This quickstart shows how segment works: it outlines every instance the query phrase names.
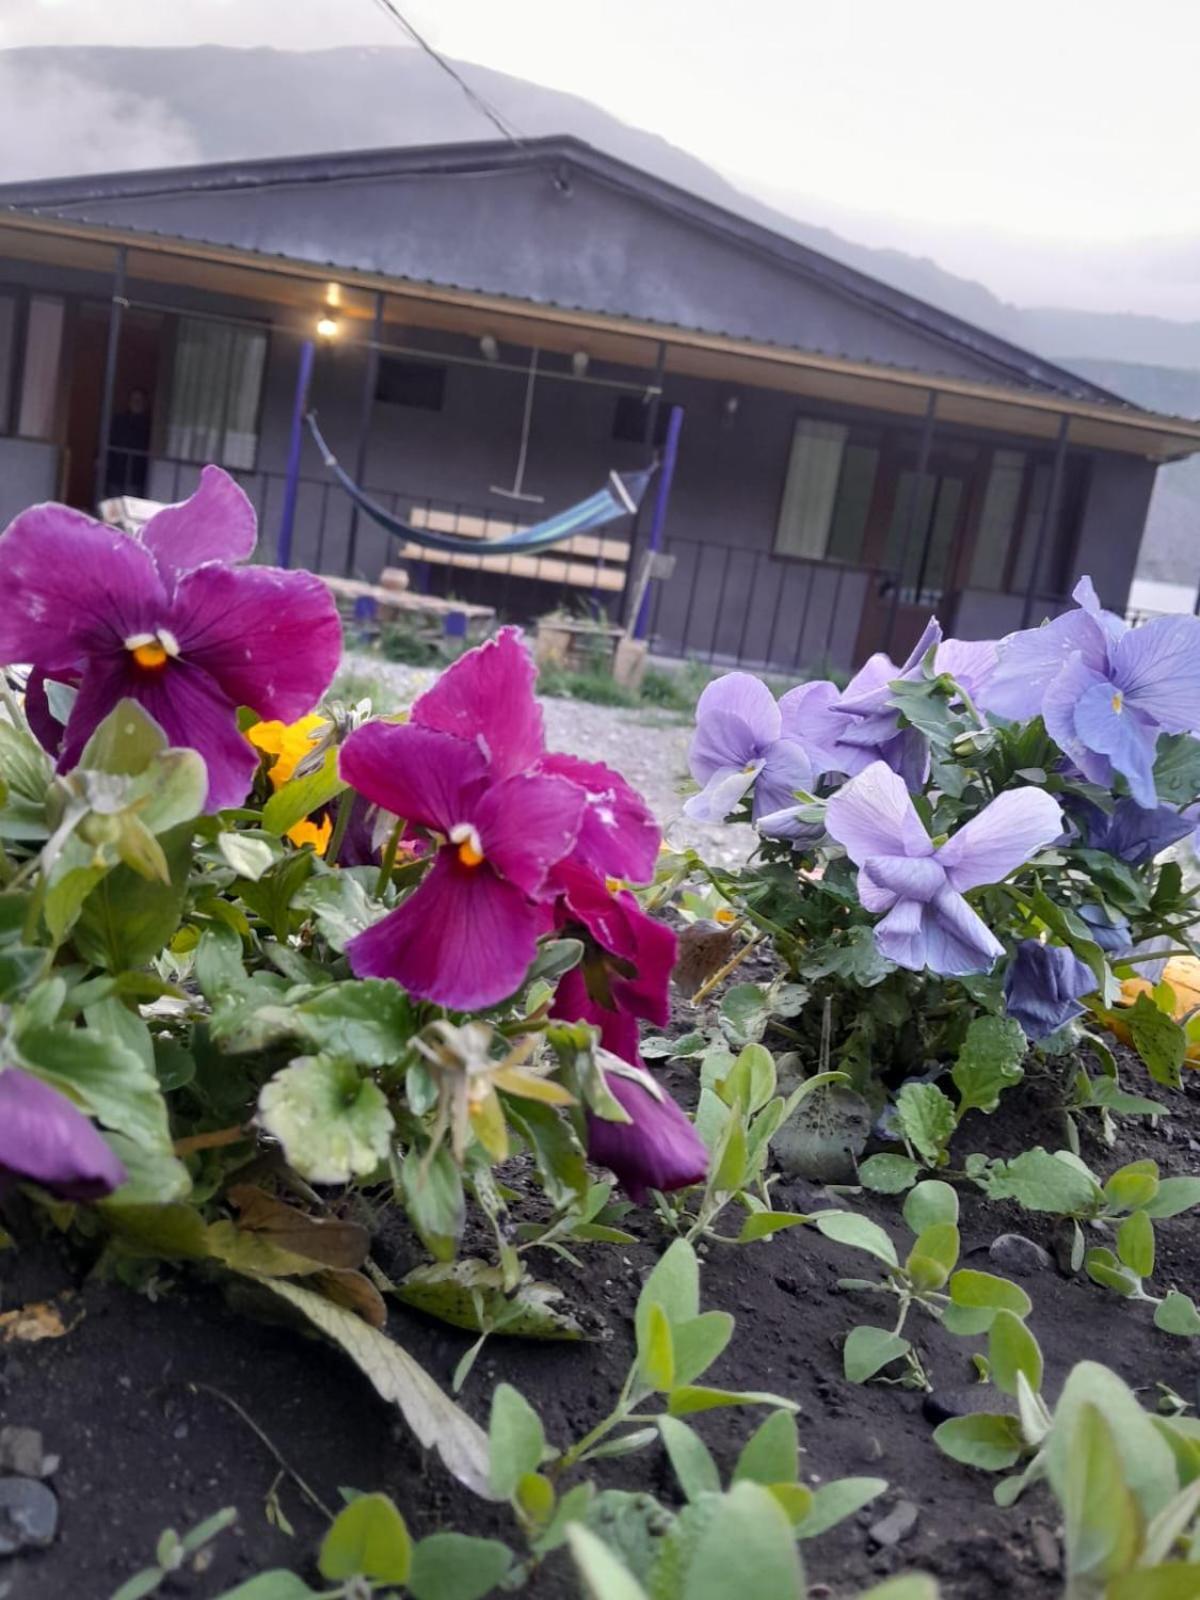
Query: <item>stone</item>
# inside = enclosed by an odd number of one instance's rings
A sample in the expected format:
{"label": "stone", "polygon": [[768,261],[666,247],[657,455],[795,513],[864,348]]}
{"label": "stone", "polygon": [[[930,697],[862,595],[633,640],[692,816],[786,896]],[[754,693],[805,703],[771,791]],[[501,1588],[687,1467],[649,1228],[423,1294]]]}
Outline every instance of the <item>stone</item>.
{"label": "stone", "polygon": [[1030,1524],[1032,1544],[1041,1570],[1048,1575],[1056,1575],[1061,1571],[1062,1557],[1058,1538],[1052,1529],[1040,1521],[1034,1520]]}
{"label": "stone", "polygon": [[868,1540],[875,1546],[882,1549],[891,1549],[910,1537],[916,1529],[919,1516],[918,1507],[910,1501],[900,1500],[886,1515],[873,1523],[868,1530]]}
{"label": "stone", "polygon": [[0,1556],[11,1555],[23,1550],[47,1547],[54,1539],[58,1527],[59,1507],[56,1496],[46,1485],[35,1479],[23,1477],[0,1478]]}
{"label": "stone", "polygon": [[46,1461],[41,1432],[35,1429],[11,1425],[0,1426],[0,1471],[36,1478],[46,1475]]}
{"label": "stone", "polygon": [[983,1413],[995,1413],[1018,1414],[1015,1400],[997,1389],[994,1385],[981,1383],[952,1389],[938,1389],[924,1396],[921,1407],[924,1418],[935,1426],[949,1419]]}
{"label": "stone", "polygon": [[997,1237],[988,1248],[988,1257],[997,1269],[1003,1272],[1024,1276],[1030,1276],[1053,1267],[1052,1258],[1044,1248],[1024,1235],[1013,1233],[1006,1233]]}

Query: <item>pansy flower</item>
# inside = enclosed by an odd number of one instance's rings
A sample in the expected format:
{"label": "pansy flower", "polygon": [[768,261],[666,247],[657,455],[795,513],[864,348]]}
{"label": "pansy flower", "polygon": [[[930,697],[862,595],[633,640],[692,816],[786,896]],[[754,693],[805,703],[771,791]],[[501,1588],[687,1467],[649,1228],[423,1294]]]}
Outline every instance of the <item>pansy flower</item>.
{"label": "pansy flower", "polygon": [[696,707],[696,724],[688,755],[690,773],[703,788],[683,805],[686,816],[701,822],[722,822],[753,787],[752,819],[757,823],[760,818],[781,813],[794,806],[797,790],[810,790],[815,780],[814,764],[805,747],[785,732],[781,707],[765,683],[751,674],[734,671],[715,680],[703,690]]}
{"label": "pansy flower", "polygon": [[858,897],[865,910],[884,914],[874,930],[879,953],[904,968],[957,975],[989,971],[1004,948],[965,900],[966,891],[1000,881],[1064,831],[1059,803],[1043,791],[1030,787],[1003,792],[945,842],[936,846],[919,819],[903,780],[880,760],[852,779],[827,802],[826,827],[858,867]]}
{"label": "pansy flower", "polygon": [[91,1121],[60,1092],[20,1068],[0,1068],[0,1191],[6,1182],[31,1181],[65,1199],[79,1201],[99,1200],[117,1189],[126,1181],[126,1171]]}
{"label": "pansy flower", "polygon": [[1005,977],[1004,992],[1006,1014],[1017,1020],[1031,1042],[1039,1043],[1085,1011],[1079,999],[1097,989],[1096,979],[1090,968],[1069,949],[1030,939],[1019,943]]}
{"label": "pansy flower", "polygon": [[1189,616],[1163,616],[1133,629],[1102,608],[1090,579],[1084,577],[1073,592],[1078,607],[1035,629],[1019,631],[999,641],[997,667],[983,691],[983,708],[1005,718],[1026,719],[1041,713],[1050,736],[1088,781],[1111,788],[1117,773],[1124,777],[1135,803],[1149,810],[1157,805],[1153,768],[1159,734],[1194,732],[1200,725],[1200,619]]}
{"label": "pansy flower", "polygon": [[[208,769],[208,810],[241,804],[252,782],[258,756],[238,728],[236,711],[244,704],[265,718],[290,722],[310,710],[331,681],[341,653],[341,627],[333,600],[320,580],[306,573],[243,565],[254,549],[257,528],[252,504],[233,479],[216,467],[206,467],[191,499],[161,509],[134,538],[59,504],[38,505],[19,515],[0,538],[0,664],[31,663],[35,669],[30,688],[30,724],[57,757],[60,771],[74,767],[91,733],[123,698],[134,699],[159,723],[172,746],[197,749]],[[77,692],[64,730],[49,717],[43,680],[62,681]]]}
{"label": "pansy flower", "polygon": [[[275,720],[258,722],[247,730],[246,736],[255,747],[270,758],[267,770],[272,789],[276,791],[293,778],[302,762],[316,750],[330,724],[329,719],[314,713],[288,724]],[[286,831],[286,837],[297,846],[311,845],[316,855],[324,856],[332,836],[333,820],[327,807],[318,814],[303,818]]]}
{"label": "pansy flower", "polygon": [[497,777],[476,743],[428,727],[373,722],[351,733],[340,751],[340,775],[367,799],[440,837],[431,867],[417,889],[387,916],[356,937],[346,949],[353,969],[359,977],[391,977],[415,995],[460,1011],[493,1005],[515,992],[533,959],[546,918],[538,902],[546,897],[548,873],[576,843],[585,804],[581,791],[561,778],[525,773]]}
{"label": "pansy flower", "polygon": [[622,1066],[605,1071],[605,1086],[626,1112],[629,1122],[610,1121],[589,1112],[587,1118],[589,1160],[612,1171],[635,1204],[645,1204],[651,1189],[668,1192],[705,1181],[708,1167],[708,1152],[689,1118],[644,1069]]}

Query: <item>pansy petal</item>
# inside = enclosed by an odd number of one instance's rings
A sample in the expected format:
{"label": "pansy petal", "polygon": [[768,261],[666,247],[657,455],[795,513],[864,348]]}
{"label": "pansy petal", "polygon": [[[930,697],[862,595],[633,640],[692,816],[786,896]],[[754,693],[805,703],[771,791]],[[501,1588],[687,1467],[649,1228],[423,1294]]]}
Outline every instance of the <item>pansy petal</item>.
{"label": "pansy petal", "polygon": [[893,902],[898,899],[909,899],[921,902],[929,902],[946,883],[946,874],[938,859],[931,857],[916,858],[891,856],[870,857],[860,870],[859,881],[860,900],[866,909],[875,910],[863,892],[865,876],[876,890],[890,894]]}
{"label": "pansy petal", "polygon": [[1123,701],[1109,684],[1096,684],[1088,688],[1080,698],[1075,710],[1075,727],[1082,745],[1108,758],[1114,768],[1127,779],[1132,797],[1141,807],[1154,808],[1157,804],[1153,770],[1159,728],[1139,714],[1130,701]]}
{"label": "pansy petal", "polygon": [[703,1182],[708,1170],[708,1153],[695,1128],[677,1104],[664,1093],[660,1098],[636,1082],[613,1071],[605,1075],[606,1086],[630,1117],[630,1122],[615,1122],[588,1114],[588,1159],[612,1171],[636,1204],[644,1204],[651,1189],[667,1192]]}
{"label": "pansy petal", "polygon": [[339,775],[370,802],[418,826],[433,828],[447,835],[459,824],[473,821],[477,803],[486,786],[488,773],[485,757],[475,744],[426,727],[373,721],[349,734],[339,754]]}
{"label": "pansy petal", "polygon": [[753,808],[753,820],[781,810],[795,802],[798,791],[811,792],[815,779],[813,764],[801,745],[783,737],[773,743],[768,749],[761,769],[755,781]]}
{"label": "pansy petal", "polygon": [[1018,946],[1005,976],[1004,993],[1006,1013],[1017,1020],[1025,1033],[1033,1042],[1039,1042],[1085,1011],[1079,999],[1095,990],[1096,980],[1090,969],[1068,948],[1043,944],[1037,940],[1023,940]]}
{"label": "pansy petal", "polygon": [[64,506],[46,503],[19,514],[0,539],[0,659],[1,663],[29,662],[50,674],[78,669],[87,656],[123,650],[125,638],[153,630],[162,620],[167,597],[151,557],[133,538]]}
{"label": "pansy petal", "polygon": [[1106,787],[1111,785],[1113,770],[1107,757],[1090,748],[1080,735],[1076,723],[1077,707],[1084,694],[1095,685],[1103,686],[1110,696],[1114,689],[1106,677],[1090,668],[1080,655],[1074,655],[1056,674],[1045,688],[1041,711],[1048,734],[1075,766],[1091,781]]}
{"label": "pansy petal", "polygon": [[[212,677],[186,661],[176,661],[156,673],[135,672],[127,677],[127,691],[162,728],[171,746],[195,749],[204,760],[208,772],[207,812],[240,805],[251,787],[258,764],[258,754],[238,728],[235,706]],[[72,735],[84,699],[90,674],[86,674],[68,729],[68,740]]]}
{"label": "pansy petal", "polygon": [[146,675],[138,672],[130,654],[123,650],[118,653],[97,657],[88,662],[80,680],[67,724],[61,732],[57,769],[66,773],[76,766],[84,748],[95,729],[123,698],[135,698],[136,681]]}
{"label": "pansy petal", "polygon": [[562,778],[530,774],[510,777],[490,786],[480,798],[470,819],[477,827],[483,853],[496,872],[532,897],[541,891],[551,868],[568,854],[576,842],[586,803],[581,789]]}
{"label": "pansy petal", "polygon": [[1114,642],[1128,631],[1129,625],[1123,618],[1103,608],[1091,577],[1086,575],[1080,579],[1072,593],[1072,597],[1080,607],[1096,620],[1110,640]]}
{"label": "pansy petal", "polygon": [[452,849],[442,849],[426,878],[401,906],[351,941],[346,951],[356,977],[392,978],[413,995],[463,1012],[497,1004],[518,989],[536,953],[541,914],[518,889],[496,876],[486,865],[476,868],[462,867]]}
{"label": "pansy petal", "polygon": [[7,1174],[34,1182],[64,1198],[79,1201],[97,1200],[111,1193],[125,1182],[127,1173],[91,1121],[60,1092],[24,1070],[11,1067],[0,1071],[0,1177]]}
{"label": "pansy petal", "polygon": [[788,691],[779,701],[783,737],[803,746],[810,757],[815,773],[842,772],[853,776],[873,760],[873,751],[843,744],[841,738],[849,720],[835,709],[840,696],[837,686],[828,680],[815,680]]}
{"label": "pansy petal", "polygon": [[564,1021],[584,1021],[599,1028],[601,1045],[618,1057],[634,1065],[640,1065],[638,1019],[630,1012],[616,1010],[601,1004],[589,994],[582,971],[577,967],[567,972],[559,981],[551,1007],[551,1016]]}
{"label": "pansy petal", "polygon": [[898,667],[883,653],[873,656],[848,686],[839,703],[840,710],[864,717],[895,712],[890,703],[890,684],[901,679],[910,680],[924,676],[924,663],[929,652],[941,643],[942,629],[936,618],[930,618],[906,660]]}
{"label": "pansy petal", "polygon": [[[31,731],[45,750],[52,755],[57,755],[61,747],[64,733],[64,725],[52,713],[46,688],[47,676],[35,668],[30,673],[26,684],[23,706]],[[77,686],[73,681],[70,686],[73,690]]]}
{"label": "pansy petal", "polygon": [[697,782],[705,784],[719,769],[742,766],[762,756],[769,745],[780,736],[781,724],[780,710],[770,690],[760,679],[748,673],[734,672],[720,677],[706,687],[699,698],[696,709],[696,727],[689,751],[689,769]]}
{"label": "pansy petal", "polygon": [[633,975],[615,973],[610,976],[611,991],[620,1008],[660,1027],[666,1026],[670,1019],[670,982],[678,952],[678,941],[675,932],[662,922],[644,912],[630,892],[624,891],[615,896],[622,904],[635,940],[635,949],[632,959]]}
{"label": "pansy petal", "polygon": [[517,628],[506,627],[492,639],[466,653],[442,673],[434,685],[414,702],[411,715],[414,723],[479,743],[496,777],[506,777],[527,771],[537,763],[544,749],[542,712],[532,692],[537,672]]}
{"label": "pansy petal", "polygon": [[1108,639],[1102,626],[1090,613],[1075,609],[1037,628],[1012,633],[997,643],[997,665],[977,697],[981,708],[1005,719],[1026,720],[1040,713],[1047,686],[1067,663],[1078,654],[1088,669],[1099,674],[1107,671]]}
{"label": "pansy petal", "polygon": [[333,680],[342,652],[342,629],[336,606],[324,584],[312,574],[265,567],[232,568],[211,563],[186,574],[178,583],[167,625],[175,636],[183,656],[211,673],[233,704],[249,706],[263,718],[292,722],[311,710]]}
{"label": "pansy petal", "polygon": [[948,886],[939,892],[932,903],[924,909],[925,959],[928,968],[944,976],[959,976],[990,971],[1005,948],[962,897]]}
{"label": "pansy petal", "polygon": [[934,664],[935,673],[949,675],[974,699],[980,693],[995,670],[998,662],[998,643],[993,640],[972,641],[956,639],[946,639],[937,647]]}
{"label": "pansy petal", "polygon": [[1114,649],[1112,675],[1124,694],[1125,701],[1168,732],[1177,733],[1200,730],[1200,618],[1189,616],[1161,617],[1128,631]]}
{"label": "pansy petal", "polygon": [[238,483],[221,468],[209,464],[203,468],[197,489],[187,500],[162,507],[146,524],[140,535],[141,543],[151,552],[165,581],[171,585],[185,573],[211,560],[233,564],[249,559],[257,540],[257,521],[253,505]]}
{"label": "pansy petal", "polygon": [[916,812],[904,782],[883,761],[876,761],[842,787],[827,803],[826,827],[831,836],[844,846],[852,860],[861,866],[868,857],[893,855],[918,857],[933,855],[933,845]]}
{"label": "pansy petal", "polygon": [[761,758],[745,767],[716,769],[700,793],[689,797],[682,808],[685,815],[694,821],[720,823],[734,811],[755,781],[762,766]]}
{"label": "pansy petal", "polygon": [[611,892],[602,878],[572,859],[561,864],[553,873],[554,888],[563,897],[563,909],[559,914],[562,920],[579,923],[601,947],[624,960],[633,961],[637,950],[636,932],[626,907],[633,898]]}
{"label": "pansy petal", "polygon": [[1064,833],[1065,820],[1059,803],[1044,790],[1028,786],[1001,793],[936,851],[936,862],[945,869],[949,886],[960,893],[981,885],[999,882]]}
{"label": "pansy petal", "polygon": [[899,966],[909,970],[920,971],[926,967],[925,908],[920,902],[903,900],[896,903],[875,927],[874,942],[879,953]]}
{"label": "pansy petal", "polygon": [[648,804],[621,775],[603,763],[586,761],[563,753],[549,753],[539,761],[538,771],[572,781],[584,791],[586,803],[574,852],[576,858],[600,874],[636,883],[648,883],[654,876],[662,833]]}

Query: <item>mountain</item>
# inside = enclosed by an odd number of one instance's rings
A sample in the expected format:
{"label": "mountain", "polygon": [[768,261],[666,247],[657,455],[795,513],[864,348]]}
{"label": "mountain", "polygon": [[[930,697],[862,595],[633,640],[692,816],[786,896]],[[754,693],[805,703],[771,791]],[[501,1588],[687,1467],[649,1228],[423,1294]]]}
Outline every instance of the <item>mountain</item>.
{"label": "mountain", "polygon": [[[205,46],[143,49],[81,46],[56,46],[0,51],[0,182],[70,173],[492,137],[495,131],[452,80],[415,48],[343,48],[306,52]],[[471,63],[453,65],[523,135],[570,133],[652,173],[1110,386],[1140,404],[1200,416],[1200,324],[1144,315],[1012,306],[981,284],[945,270],[929,257],[857,243],[744,192],[713,168],[651,132],[631,126],[581,98]],[[1157,575],[1200,568],[1200,465],[1186,462],[1160,472],[1143,561]]]}

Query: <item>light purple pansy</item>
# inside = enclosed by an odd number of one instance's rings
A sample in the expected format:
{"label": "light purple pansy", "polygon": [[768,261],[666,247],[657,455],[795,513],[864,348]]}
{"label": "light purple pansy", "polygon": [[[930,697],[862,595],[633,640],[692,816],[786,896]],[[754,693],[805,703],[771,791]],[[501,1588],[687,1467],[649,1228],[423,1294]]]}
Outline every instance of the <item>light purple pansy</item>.
{"label": "light purple pansy", "polygon": [[1124,777],[1134,800],[1145,809],[1158,805],[1152,771],[1159,734],[1194,732],[1200,724],[1200,619],[1188,616],[1160,617],[1134,630],[1101,607],[1090,579],[1083,578],[1073,593],[1079,607],[1036,629],[1017,632],[1000,641],[998,665],[982,693],[983,708],[1008,719],[1026,719],[1041,713],[1050,736],[1089,781],[1111,788],[1117,773]]}
{"label": "light purple pansy", "polygon": [[920,821],[903,780],[880,760],[849,781],[827,804],[826,827],[858,867],[858,897],[866,910],[883,915],[874,932],[879,953],[904,968],[957,975],[988,971],[1004,949],[963,897],[968,890],[1000,881],[1064,831],[1059,804],[1041,789],[1025,788],[1002,793],[942,845],[936,847]]}
{"label": "light purple pansy", "polygon": [[[188,500],[158,511],[136,539],[60,504],[38,505],[19,515],[0,538],[0,664],[31,663],[30,722],[66,771],[76,764],[91,733],[122,699],[133,698],[157,721],[173,746],[194,748],[208,769],[208,810],[239,805],[250,789],[259,756],[238,728],[236,710],[246,705],[263,718],[291,722],[311,710],[334,676],[341,651],[341,629],[335,604],[322,582],[308,573],[242,566],[255,548],[256,520],[252,504],[233,479],[216,467],[205,467],[198,489]],[[48,677],[77,690],[65,730],[50,718],[43,690]]]}
{"label": "light purple pansy", "polygon": [[683,812],[694,820],[717,823],[727,818],[753,786],[753,819],[758,819],[794,806],[797,790],[809,790],[814,780],[814,765],[804,747],[784,734],[781,708],[764,682],[750,674],[734,671],[706,686],[697,704],[695,731],[689,751],[689,767],[702,790],[686,802]]}
{"label": "light purple pansy", "polygon": [[12,1067],[0,1070],[0,1189],[5,1182],[30,1181],[67,1200],[86,1201],[98,1200],[118,1189],[126,1180],[126,1172],[93,1123],[60,1092],[24,1070]]}

